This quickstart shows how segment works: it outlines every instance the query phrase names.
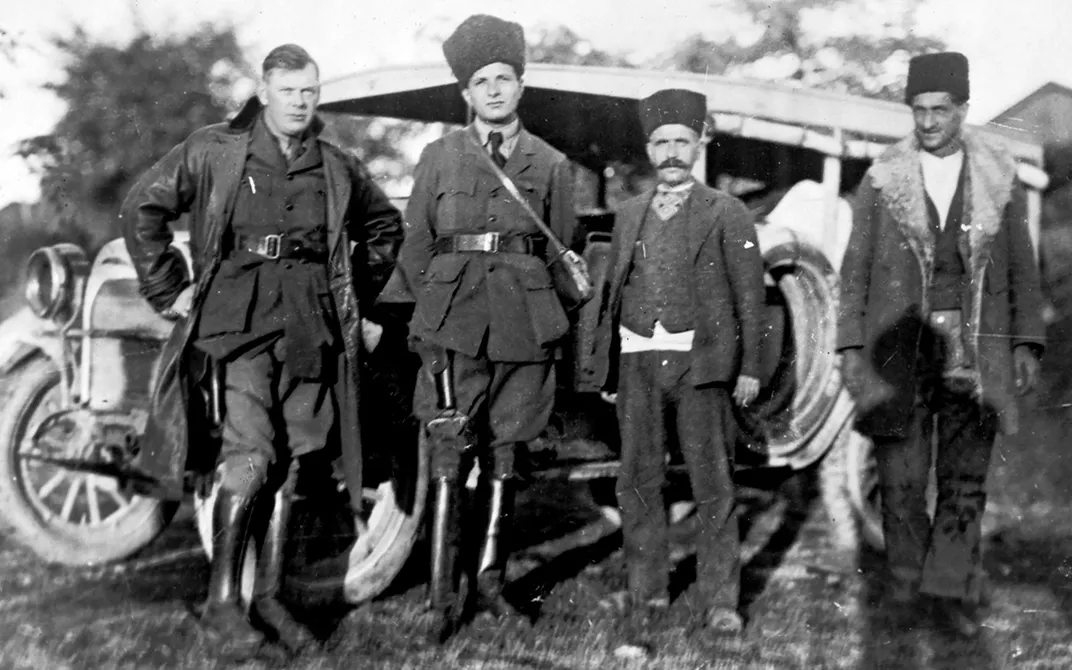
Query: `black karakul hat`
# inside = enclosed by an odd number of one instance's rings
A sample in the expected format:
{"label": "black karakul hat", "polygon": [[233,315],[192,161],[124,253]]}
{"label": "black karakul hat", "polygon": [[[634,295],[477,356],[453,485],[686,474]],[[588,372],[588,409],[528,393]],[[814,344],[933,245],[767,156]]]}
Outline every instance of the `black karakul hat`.
{"label": "black karakul hat", "polygon": [[959,101],[968,101],[970,92],[968,59],[962,54],[957,52],[943,52],[916,56],[910,60],[905,96],[905,100],[908,105],[917,94],[929,92],[948,92]]}
{"label": "black karakul hat", "polygon": [[478,14],[466,18],[443,44],[443,52],[454,75],[462,86],[466,86],[475,72],[492,63],[501,62],[512,66],[520,77],[524,72],[526,47],[522,25],[489,15]]}
{"label": "black karakul hat", "polygon": [[700,93],[683,89],[663,89],[641,100],[639,104],[639,116],[645,138],[649,137],[654,130],[663,125],[670,124],[678,124],[687,126],[702,135],[707,112],[706,97]]}

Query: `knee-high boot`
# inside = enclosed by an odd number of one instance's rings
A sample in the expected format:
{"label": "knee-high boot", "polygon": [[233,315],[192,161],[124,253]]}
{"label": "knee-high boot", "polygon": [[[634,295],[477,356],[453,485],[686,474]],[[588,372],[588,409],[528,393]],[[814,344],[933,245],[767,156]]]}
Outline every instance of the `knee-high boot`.
{"label": "knee-high boot", "polygon": [[493,478],[488,482],[486,493],[487,509],[487,524],[478,558],[477,571],[477,609],[491,614],[496,617],[514,616],[519,613],[503,596],[508,555],[507,550],[510,539],[509,535],[514,511],[514,487],[511,479],[501,478]]}
{"label": "knee-high boot", "polygon": [[296,621],[278,598],[283,568],[284,548],[288,533],[288,526],[292,502],[292,486],[285,484],[276,493],[258,561],[252,609],[261,621],[276,632],[280,641],[293,653],[299,653],[316,644],[316,639],[308,629]]}
{"label": "knee-high boot", "polygon": [[461,565],[459,560],[460,550],[458,538],[460,520],[458,512],[459,504],[457,482],[452,477],[440,477],[435,479],[435,502],[432,525],[429,600],[430,607],[438,619],[438,634],[442,640],[450,636],[459,623],[461,612],[461,596],[458,592]]}
{"label": "knee-high boot", "polygon": [[255,654],[265,641],[265,636],[250,623],[240,601],[239,583],[249,532],[250,518],[255,496],[248,493],[236,493],[220,488],[213,511],[213,551],[208,595],[200,620],[207,637],[227,655],[247,656]]}

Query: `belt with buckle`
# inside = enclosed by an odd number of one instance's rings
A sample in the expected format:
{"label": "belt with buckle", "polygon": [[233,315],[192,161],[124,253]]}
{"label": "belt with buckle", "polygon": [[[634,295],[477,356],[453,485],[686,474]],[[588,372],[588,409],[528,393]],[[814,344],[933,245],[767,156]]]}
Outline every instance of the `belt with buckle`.
{"label": "belt with buckle", "polygon": [[239,235],[235,248],[256,254],[270,260],[287,259],[296,259],[323,262],[327,260],[326,246],[311,245],[299,238],[293,238],[283,234],[271,234],[267,235]]}
{"label": "belt with buckle", "polygon": [[441,235],[435,240],[434,249],[436,253],[514,253],[534,255],[540,255],[545,239],[523,234],[504,234],[497,232],[486,232],[484,233],[458,233]]}

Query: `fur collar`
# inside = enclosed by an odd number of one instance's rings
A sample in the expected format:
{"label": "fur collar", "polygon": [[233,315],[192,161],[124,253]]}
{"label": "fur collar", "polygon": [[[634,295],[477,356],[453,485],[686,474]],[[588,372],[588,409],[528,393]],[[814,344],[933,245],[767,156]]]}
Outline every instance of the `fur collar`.
{"label": "fur collar", "polygon": [[[1005,209],[1011,199],[1016,177],[1016,161],[1000,144],[968,129],[963,129],[962,135],[967,173],[964,183],[964,214],[961,225],[969,225],[967,257],[970,276],[970,311],[966,320],[972,334],[968,342],[970,355],[978,355],[978,341],[980,330],[984,280],[990,254],[989,249],[1002,224]],[[923,288],[929,286],[933,272],[936,240],[928,220],[918,140],[913,134],[890,148],[872,164],[869,172],[874,186],[880,193],[880,201],[905,236],[909,246],[919,261]],[[921,307],[924,315],[928,314],[927,293],[925,289],[921,298]],[[982,379],[977,379],[977,393],[982,394]]]}
{"label": "fur collar", "polygon": [[[986,251],[1000,228],[1004,210],[1011,198],[1016,174],[1016,162],[1004,148],[990,139],[969,129],[964,129],[962,133],[965,155],[965,166],[968,171],[965,187],[965,221],[970,224],[969,243],[972,270],[985,265]],[[935,240],[928,221],[918,141],[914,135],[910,135],[890,148],[874,162],[870,171],[874,186],[881,194],[883,204],[905,234],[929,276],[933,263]]]}

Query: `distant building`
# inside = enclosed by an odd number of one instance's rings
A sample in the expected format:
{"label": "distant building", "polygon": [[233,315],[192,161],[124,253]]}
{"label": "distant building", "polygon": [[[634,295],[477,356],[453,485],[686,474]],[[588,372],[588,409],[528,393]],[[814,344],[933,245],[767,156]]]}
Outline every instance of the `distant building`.
{"label": "distant building", "polygon": [[1000,128],[1024,131],[1032,134],[1047,147],[1072,144],[1072,88],[1051,82],[1041,87],[993,118],[989,123]]}
{"label": "distant building", "polygon": [[992,119],[988,124],[996,129],[1007,132],[1026,132],[1042,143],[1045,149],[1045,167],[1051,178],[1049,194],[1068,188],[1072,180],[1072,88],[1051,82],[1042,86]]}

